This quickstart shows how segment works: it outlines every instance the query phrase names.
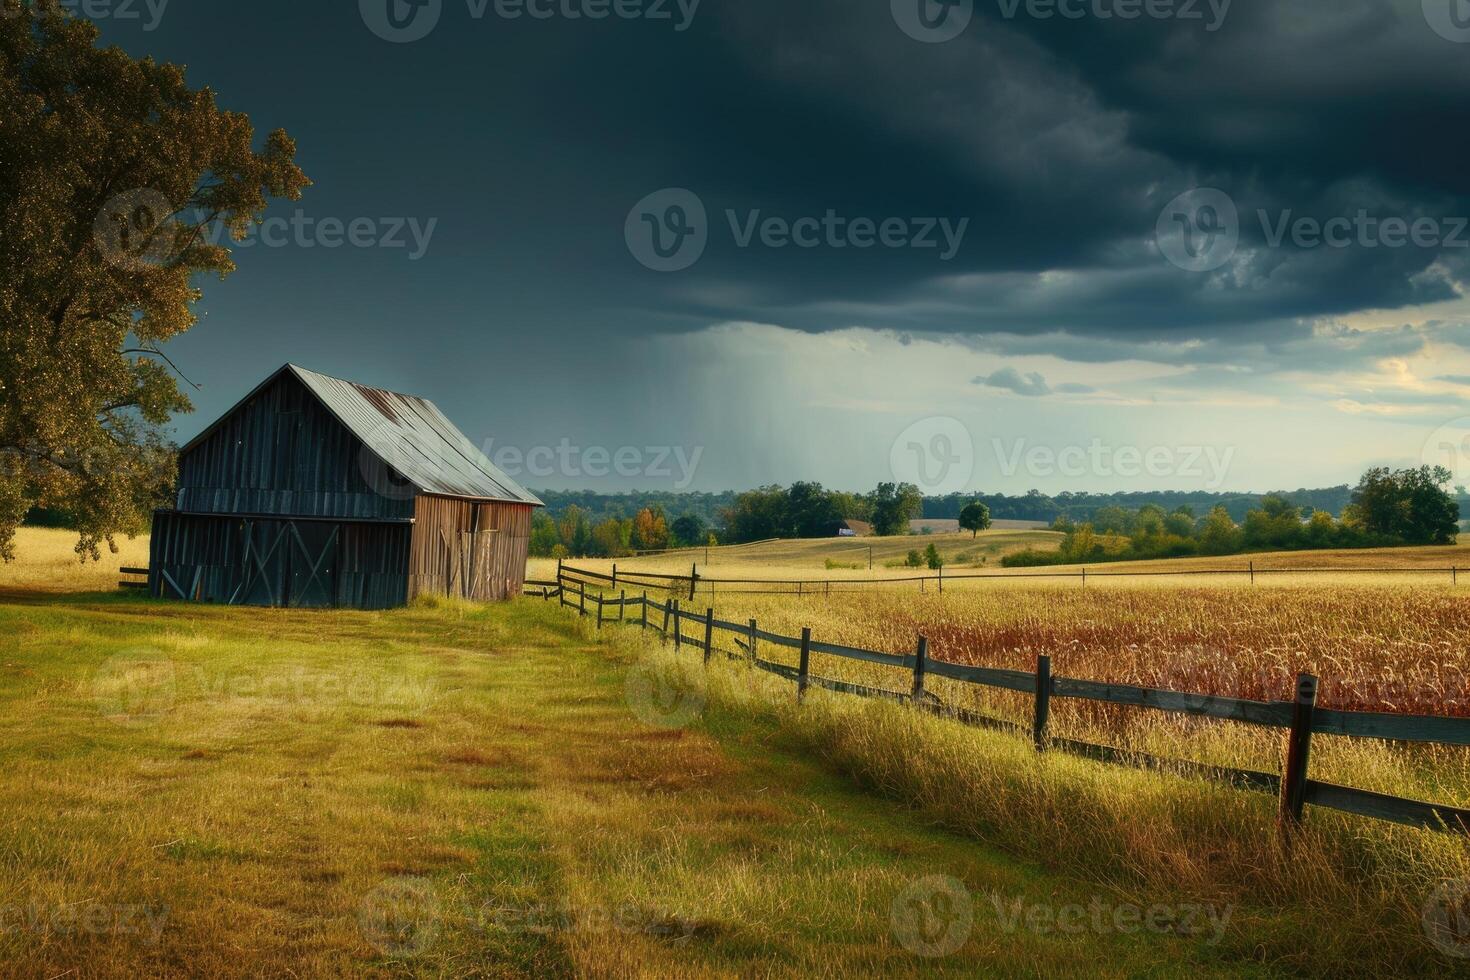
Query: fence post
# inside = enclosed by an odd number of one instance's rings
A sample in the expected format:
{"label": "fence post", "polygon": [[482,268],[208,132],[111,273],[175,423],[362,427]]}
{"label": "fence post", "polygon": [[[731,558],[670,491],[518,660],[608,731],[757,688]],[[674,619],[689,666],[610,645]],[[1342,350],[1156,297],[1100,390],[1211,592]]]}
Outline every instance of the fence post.
{"label": "fence post", "polygon": [[1457,565],[1452,568],[1452,585],[1457,585]]}
{"label": "fence post", "polygon": [[675,601],[670,597],[666,597],[661,635],[661,642],[667,646],[671,610]]}
{"label": "fence post", "polygon": [[749,625],[749,660],[752,667],[757,657],[756,651],[757,637],[757,619],[751,618]]}
{"label": "fence post", "polygon": [[1046,747],[1046,729],[1049,719],[1049,708],[1052,684],[1050,657],[1042,654],[1037,661],[1037,669],[1033,731],[1033,740],[1037,751],[1044,751]]}
{"label": "fence post", "polygon": [[1280,822],[1283,835],[1288,836],[1302,821],[1304,809],[1312,727],[1318,690],[1318,679],[1314,676],[1302,673],[1297,680],[1291,727],[1288,736],[1286,761],[1281,786]]}
{"label": "fence post", "polygon": [[704,662],[707,667],[712,657],[712,641],[714,617],[714,609],[710,607],[707,611],[705,629],[704,652]]}
{"label": "fence post", "polygon": [[558,557],[557,571],[556,578],[558,586],[562,586],[563,572],[563,564],[564,560]]}
{"label": "fence post", "polygon": [[619,612],[618,622],[621,623],[625,622],[626,616],[626,589],[620,591]]}
{"label": "fence post", "polygon": [[1249,564],[1250,576],[1250,583],[1253,585],[1255,581],[1254,563],[1252,559]]}
{"label": "fence post", "polygon": [[579,582],[579,612],[582,617],[586,617],[586,598],[585,585]]}
{"label": "fence post", "polygon": [[915,707],[920,707],[925,695],[925,680],[927,668],[928,650],[928,639],[921,635],[918,639],[915,661],[912,694],[912,702]]}
{"label": "fence post", "polygon": [[604,604],[605,600],[603,594],[597,595],[597,629],[601,630],[603,626],[604,616]]}
{"label": "fence post", "polygon": [[943,578],[943,566],[941,565],[938,570],[938,590],[941,595],[944,591]]}
{"label": "fence post", "polygon": [[617,571],[617,565],[615,562],[612,566],[612,572],[611,589],[616,589],[618,576]]}
{"label": "fence post", "polygon": [[1085,566],[1081,569],[1082,587],[1085,588],[1087,581],[1087,570]]}
{"label": "fence post", "polygon": [[811,631],[810,627],[804,627],[802,633],[800,652],[798,683],[798,699],[799,703],[804,700],[809,685],[810,665],[810,651]]}
{"label": "fence post", "polygon": [[698,578],[697,571],[697,564],[691,566],[690,586],[689,601],[693,601],[696,596],[696,590]]}
{"label": "fence post", "polygon": [[678,600],[671,600],[673,612],[674,644],[676,653],[680,651],[682,646],[682,623]]}
{"label": "fence post", "polygon": [[643,592],[641,606],[641,630],[647,631],[648,623],[648,593],[646,589]]}

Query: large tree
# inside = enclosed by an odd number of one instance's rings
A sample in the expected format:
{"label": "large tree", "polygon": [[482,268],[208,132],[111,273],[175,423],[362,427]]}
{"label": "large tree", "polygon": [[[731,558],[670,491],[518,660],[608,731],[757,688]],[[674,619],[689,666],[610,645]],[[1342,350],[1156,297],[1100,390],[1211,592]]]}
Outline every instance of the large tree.
{"label": "large tree", "polygon": [[0,557],[13,558],[14,530],[29,508],[38,505],[69,512],[80,534],[78,554],[98,558],[98,544],[116,534],[143,530],[149,509],[165,498],[173,477],[173,453],[162,431],[174,413],[191,408],[161,345],[194,325],[201,277],[233,272],[228,239],[242,235],[265,211],[268,196],[296,200],[309,182],[294,161],[295,145],[283,131],[272,132],[258,145],[247,117],[220,109],[211,90],[189,88],[182,68],[97,46],[98,31],[90,22],[68,14],[56,0],[0,0]]}
{"label": "large tree", "polygon": [[1445,489],[1452,479],[1451,471],[1443,467],[1423,467],[1394,471],[1385,468],[1374,468],[1366,472],[1353,492],[1352,503],[1345,516],[1361,525],[1370,533],[1392,537],[1411,544],[1448,544],[1454,542],[1458,533],[1459,505]]}

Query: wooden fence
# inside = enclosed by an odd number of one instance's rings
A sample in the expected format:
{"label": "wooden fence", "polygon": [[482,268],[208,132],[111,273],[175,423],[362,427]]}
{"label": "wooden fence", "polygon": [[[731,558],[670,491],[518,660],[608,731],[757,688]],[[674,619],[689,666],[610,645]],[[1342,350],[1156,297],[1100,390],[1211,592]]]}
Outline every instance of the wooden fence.
{"label": "wooden fence", "polygon": [[[896,654],[818,642],[806,628],[798,638],[761,630],[754,618],[745,624],[717,620],[711,607],[701,615],[684,611],[675,597],[660,603],[646,592],[630,597],[625,588],[615,596],[602,584],[612,577],[562,566],[555,582],[527,582],[528,593],[596,618],[598,628],[617,623],[655,631],[681,651],[686,646],[701,654],[707,666],[716,652],[794,683],[799,700],[813,687],[857,696],[890,700],[976,727],[1013,732],[1031,739],[1038,751],[1056,750],[1106,762],[1218,780],[1239,788],[1279,796],[1279,825],[1285,835],[1301,823],[1307,804],[1423,829],[1470,835],[1470,809],[1401,798],[1310,779],[1308,773],[1313,734],[1470,747],[1470,719],[1331,710],[1317,707],[1318,678],[1302,674],[1291,700],[1267,702],[1105,683],[1053,675],[1049,656],[1040,656],[1034,672],[961,665],[930,656],[927,638],[917,637],[914,653]],[[1048,733],[1051,702],[1070,699],[1117,704],[1187,716],[1228,720],[1285,731],[1286,759],[1283,775],[1164,758],[1140,752],[1052,736]],[[1035,702],[1029,727],[945,703],[925,686],[931,677],[1031,696]],[[907,674],[903,690],[889,690],[823,677],[810,671],[813,653],[903,670]],[[797,651],[796,667],[760,657],[761,644]],[[735,651],[716,646],[716,636],[732,638]],[[693,623],[696,633],[686,634],[685,625]]]}
{"label": "wooden fence", "polygon": [[945,572],[941,567],[935,574],[870,578],[836,579],[763,579],[719,578],[702,575],[695,564],[687,575],[621,570],[614,563],[610,574],[574,568],[558,562],[558,572],[606,583],[614,592],[620,586],[685,594],[692,601],[701,590],[708,590],[712,597],[717,594],[828,595],[845,591],[868,591],[878,587],[944,592],[947,585],[980,580],[1014,581],[1021,580],[1073,580],[1085,586],[1089,580],[1131,578],[1204,577],[1236,577],[1255,583],[1258,578],[1287,575],[1415,574],[1444,577],[1449,585],[1458,585],[1458,567],[1368,567],[1256,568],[1253,562],[1242,568],[1203,568],[1172,570],[1124,570],[1092,571],[1083,565],[1077,571]]}

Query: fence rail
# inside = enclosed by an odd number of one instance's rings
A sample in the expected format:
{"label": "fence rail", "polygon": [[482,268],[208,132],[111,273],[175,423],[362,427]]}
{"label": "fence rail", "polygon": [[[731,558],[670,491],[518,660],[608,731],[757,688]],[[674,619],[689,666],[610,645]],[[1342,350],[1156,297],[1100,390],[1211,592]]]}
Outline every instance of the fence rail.
{"label": "fence rail", "polygon": [[[1306,804],[1433,831],[1470,835],[1470,809],[1401,798],[1314,780],[1307,777],[1311,736],[1316,734],[1457,746],[1470,746],[1470,718],[1401,715],[1316,708],[1317,678],[1302,674],[1292,700],[1265,702],[1053,676],[1049,656],[1038,657],[1037,670],[1030,672],[957,664],[928,656],[928,639],[917,637],[916,653],[900,654],[813,641],[810,629],[797,638],[760,629],[755,619],[743,624],[715,619],[713,607],[700,614],[685,611],[672,595],[662,604],[646,592],[630,597],[625,589],[614,597],[600,583],[630,585],[626,578],[562,566],[555,582],[527,582],[528,591],[597,619],[598,629],[608,622],[631,624],[655,631],[681,651],[685,644],[702,653],[707,664],[715,652],[715,633],[732,635],[735,651],[719,649],[725,656],[797,684],[799,699],[811,687],[863,697],[896,701],[969,726],[1011,732],[1033,738],[1038,751],[1056,750],[1100,761],[1211,779],[1243,789],[1279,795],[1281,832],[1288,834],[1303,821]],[[1196,717],[1239,722],[1285,731],[1288,751],[1284,775],[1198,763],[1048,735],[1052,698],[1106,703]],[[1032,726],[988,716],[957,705],[947,705],[924,685],[930,676],[997,690],[1030,695],[1035,700]],[[814,653],[909,671],[910,690],[890,690],[814,675],[809,666]],[[758,655],[761,643],[801,651],[798,667],[767,660]],[[685,633],[685,625],[695,624],[697,635]]]}
{"label": "fence rail", "polygon": [[1257,577],[1296,575],[1363,575],[1372,574],[1441,576],[1449,579],[1448,585],[1458,585],[1459,566],[1329,567],[1281,567],[1257,568],[1252,561],[1244,567],[1130,571],[1125,569],[1095,571],[1084,565],[1073,571],[947,572],[942,568],[932,575],[903,575],[879,578],[821,579],[770,579],[713,577],[701,574],[696,563],[686,575],[620,569],[615,563],[610,573],[574,568],[558,563],[558,573],[607,583],[615,590],[619,585],[686,593],[692,601],[701,589],[738,594],[796,595],[825,595],[876,587],[903,588],[916,586],[921,593],[932,587],[941,594],[949,584],[979,581],[1017,581],[1034,580],[1077,581],[1085,586],[1090,579],[1194,577],[1238,577],[1254,583]]}

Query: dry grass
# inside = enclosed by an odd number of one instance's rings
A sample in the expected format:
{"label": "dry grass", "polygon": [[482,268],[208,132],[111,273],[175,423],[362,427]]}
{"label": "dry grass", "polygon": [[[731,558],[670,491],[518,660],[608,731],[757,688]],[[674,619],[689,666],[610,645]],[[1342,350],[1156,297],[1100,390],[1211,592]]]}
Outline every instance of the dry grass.
{"label": "dry grass", "polygon": [[[1470,879],[1470,849],[1462,839],[1316,810],[1291,849],[1284,849],[1274,826],[1275,799],[1193,779],[1106,766],[1057,754],[1037,755],[1027,739],[971,729],[895,706],[813,691],[804,707],[796,707],[792,686],[718,657],[708,688],[712,707],[704,724],[714,728],[745,723],[750,718],[776,718],[785,732],[860,785],[913,806],[927,818],[1041,864],[1050,872],[1091,880],[1101,887],[1166,905],[1211,902],[1235,908],[1237,919],[1223,944],[1233,956],[1301,975],[1368,976],[1465,972],[1466,962],[1448,957],[1428,941],[1421,919],[1441,883]],[[1395,792],[1418,778],[1463,793],[1468,784],[1462,752],[1422,755],[1418,775],[1400,770],[1407,758],[1373,742],[1354,750],[1321,738],[1316,775]],[[1193,722],[1188,731],[1143,721],[1132,734],[1151,748],[1190,749],[1207,756],[1278,755],[1281,737],[1255,735],[1243,727]],[[654,659],[670,655],[634,630],[611,634]]]}
{"label": "dry grass", "polygon": [[17,589],[35,592],[64,593],[114,591],[120,579],[119,567],[146,567],[149,563],[149,542],[147,537],[117,539],[118,553],[112,553],[103,544],[101,561],[82,560],[76,551],[77,538],[76,533],[62,530],[24,527],[18,530],[16,540],[17,562],[0,565],[0,589]]}
{"label": "dry grass", "polygon": [[[981,843],[933,827],[904,807],[858,792],[769,719],[707,715],[703,726],[673,730],[640,722],[627,657],[590,647],[571,618],[541,602],[482,608],[442,601],[390,613],[277,611],[9,592],[0,604],[0,743],[6,747],[0,792],[0,975],[32,977],[337,976],[631,977],[1045,975],[1225,975],[1245,966],[1238,949],[1165,935],[1104,930],[1071,937],[1008,929],[987,896],[1039,906],[1087,902],[1103,889],[1041,872]],[[976,899],[965,943],[941,960],[914,955],[891,923],[895,903],[913,883],[937,874],[963,882]]]}

